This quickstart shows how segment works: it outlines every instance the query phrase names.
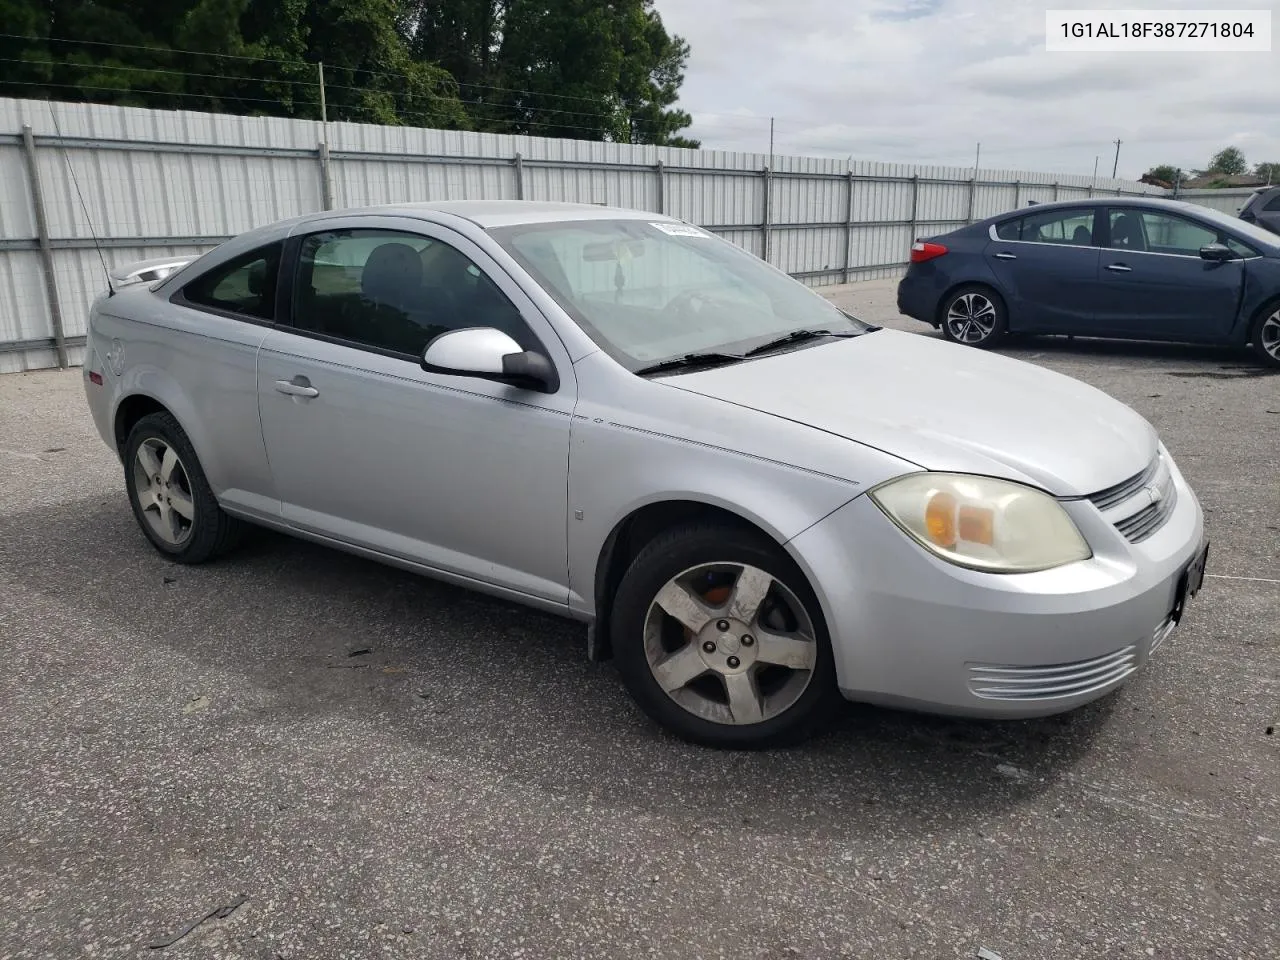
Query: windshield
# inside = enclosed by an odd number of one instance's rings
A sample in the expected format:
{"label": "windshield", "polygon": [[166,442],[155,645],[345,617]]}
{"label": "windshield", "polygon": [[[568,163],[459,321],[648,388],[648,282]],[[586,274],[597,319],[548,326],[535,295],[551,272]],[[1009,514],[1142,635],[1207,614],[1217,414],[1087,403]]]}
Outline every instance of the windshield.
{"label": "windshield", "polygon": [[1273,252],[1280,244],[1280,237],[1261,227],[1212,208],[1188,204],[1191,212],[1203,219],[1214,222],[1221,226],[1229,229],[1241,237],[1256,243]]}
{"label": "windshield", "polygon": [[632,220],[589,220],[524,225],[492,230],[491,234],[557,301],[604,350],[632,370],[693,353],[714,352],[737,354],[802,328],[855,334],[872,328],[848,316],[809,289],[737,247],[695,227],[679,223]]}

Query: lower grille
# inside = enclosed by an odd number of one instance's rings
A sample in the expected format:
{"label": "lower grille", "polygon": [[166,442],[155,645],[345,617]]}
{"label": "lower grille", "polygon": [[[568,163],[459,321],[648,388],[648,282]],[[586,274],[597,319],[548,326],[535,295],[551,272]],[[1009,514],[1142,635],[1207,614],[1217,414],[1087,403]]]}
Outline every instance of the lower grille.
{"label": "lower grille", "polygon": [[969,688],[974,695],[984,699],[1027,702],[1069,698],[1093,692],[1122,680],[1136,670],[1137,648],[1131,645],[1109,654],[1078,662],[1040,666],[1025,666],[969,663]]}

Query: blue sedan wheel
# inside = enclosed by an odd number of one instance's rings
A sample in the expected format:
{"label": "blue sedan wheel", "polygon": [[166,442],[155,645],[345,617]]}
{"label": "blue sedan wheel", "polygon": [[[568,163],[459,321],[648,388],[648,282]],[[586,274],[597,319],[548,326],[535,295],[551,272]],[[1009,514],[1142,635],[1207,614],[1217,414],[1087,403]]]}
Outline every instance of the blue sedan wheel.
{"label": "blue sedan wheel", "polygon": [[989,347],[999,340],[1007,331],[1007,318],[1003,302],[997,294],[988,288],[979,286],[966,286],[955,291],[946,299],[942,313],[942,332],[947,339],[960,344],[979,347]]}

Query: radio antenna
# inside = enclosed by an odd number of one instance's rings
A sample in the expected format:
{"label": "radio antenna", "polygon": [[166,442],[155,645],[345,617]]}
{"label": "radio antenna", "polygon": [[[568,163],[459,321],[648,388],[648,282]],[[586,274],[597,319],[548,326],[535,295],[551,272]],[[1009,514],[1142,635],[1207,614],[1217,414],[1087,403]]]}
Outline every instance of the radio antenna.
{"label": "radio antenna", "polygon": [[62,136],[59,123],[51,101],[46,100],[64,161],[68,171],[82,211],[85,217],[94,246],[103,269],[108,288],[109,294],[114,294],[110,271],[106,263],[102,247],[96,235],[89,212],[66,148],[61,142]]}

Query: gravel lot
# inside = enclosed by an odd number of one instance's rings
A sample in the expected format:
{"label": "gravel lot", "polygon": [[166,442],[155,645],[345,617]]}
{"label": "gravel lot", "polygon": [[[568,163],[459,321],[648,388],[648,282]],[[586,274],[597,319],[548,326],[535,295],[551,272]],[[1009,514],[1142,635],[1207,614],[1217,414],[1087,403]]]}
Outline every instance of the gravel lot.
{"label": "gravel lot", "polygon": [[[795,751],[728,755],[686,746],[656,731],[625,698],[611,666],[587,663],[582,628],[281,536],[263,534],[227,561],[194,570],[168,565],[145,543],[127,508],[119,464],[92,431],[78,371],[0,377],[0,958],[136,957],[973,958],[981,945],[1009,960],[1061,958],[1277,958],[1280,950],[1280,504],[1280,377],[1262,375],[1246,355],[1173,347],[1052,340],[1010,346],[1006,352],[1089,381],[1137,408],[1157,426],[1205,505],[1213,547],[1208,581],[1184,625],[1148,669],[1116,696],[1062,718],[1016,723],[955,722],[852,706],[830,734]],[[866,318],[919,331],[927,328],[894,315],[892,282],[874,281],[829,292]],[[247,900],[162,950],[147,947],[245,896]]]}

